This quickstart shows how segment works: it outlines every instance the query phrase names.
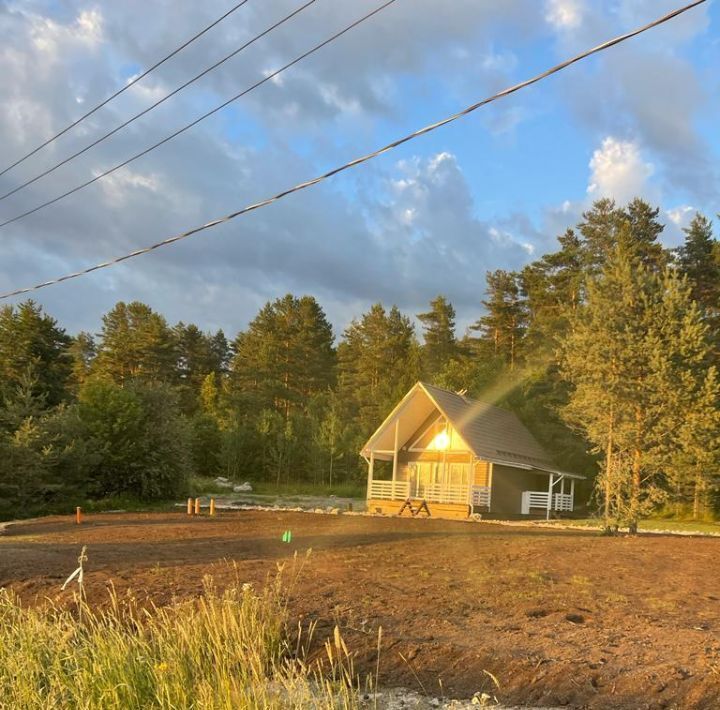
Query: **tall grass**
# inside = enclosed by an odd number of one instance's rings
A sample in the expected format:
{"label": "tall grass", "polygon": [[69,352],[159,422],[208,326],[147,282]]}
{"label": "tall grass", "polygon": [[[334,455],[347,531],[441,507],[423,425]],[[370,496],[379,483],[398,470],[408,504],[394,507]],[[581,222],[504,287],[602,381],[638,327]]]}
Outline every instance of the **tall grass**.
{"label": "tall grass", "polygon": [[55,605],[43,609],[24,608],[11,592],[0,589],[0,708],[124,708],[222,709],[239,708],[355,708],[358,702],[351,656],[337,630],[334,639],[327,642],[323,664],[302,662],[301,641],[291,650],[286,631],[287,614],[279,581],[258,593],[246,583],[218,593],[208,578],[200,598],[163,607],[144,608],[131,599],[120,600],[112,594],[110,606],[103,610],[92,609],[78,596],[76,609],[63,609]]}

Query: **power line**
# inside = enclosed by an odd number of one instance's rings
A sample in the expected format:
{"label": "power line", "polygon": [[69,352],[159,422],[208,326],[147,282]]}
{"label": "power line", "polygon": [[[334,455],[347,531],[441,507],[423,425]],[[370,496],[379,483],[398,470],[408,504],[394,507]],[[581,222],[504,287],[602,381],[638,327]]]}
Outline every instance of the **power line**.
{"label": "power line", "polygon": [[66,133],[120,95],[202,36],[248,2],[248,0],[242,0],[218,18],[153,65],[147,69],[89,111],[28,153],[0,171],[0,177]]}
{"label": "power line", "polygon": [[6,193],[0,196],[0,202],[53,172],[107,139],[157,107],[189,86],[214,70],[283,24],[291,19],[318,0],[308,0],[307,2],[243,44],[232,52],[224,57],[178,87],[148,107],[84,147],[33,178],[28,180]]}
{"label": "power line", "polygon": [[534,84],[590,56],[601,52],[658,26],[706,2],[706,0],[697,0],[628,33],[618,36],[571,58],[529,79],[503,90],[437,122],[430,124],[363,156],[346,163],[308,181],[300,183],[273,196],[245,207],[239,210],[151,245],[73,273],[68,274],[36,285],[0,294],[0,300],[34,291],[94,272],[174,243],[198,233],[232,220],[242,215],[269,205],[293,193],[301,191],[326,180],[331,177],[370,160],[414,139],[455,121],[490,103]]}
{"label": "power line", "polygon": [[244,90],[149,147],[109,169],[57,196],[26,211],[0,223],[0,228],[4,227],[51,205],[79,191],[140,158],[173,139],[252,91],[258,88],[301,61],[337,39],[354,28],[393,4],[397,0],[387,0],[386,2],[302,54],[280,68],[274,71]]}

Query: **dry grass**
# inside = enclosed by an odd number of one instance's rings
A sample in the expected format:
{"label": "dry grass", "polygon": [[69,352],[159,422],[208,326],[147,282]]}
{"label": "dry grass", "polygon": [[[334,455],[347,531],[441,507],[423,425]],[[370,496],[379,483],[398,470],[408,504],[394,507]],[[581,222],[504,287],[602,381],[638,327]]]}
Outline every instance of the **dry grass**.
{"label": "dry grass", "polygon": [[300,635],[290,648],[284,597],[279,579],[260,592],[240,582],[220,594],[207,577],[201,597],[162,608],[142,608],[131,598],[112,596],[109,608],[100,611],[90,608],[78,595],[75,608],[69,610],[52,605],[43,609],[25,609],[8,590],[0,590],[0,707],[32,709],[39,708],[201,708],[205,709],[256,708],[352,708],[357,706],[357,689],[351,656],[338,630],[326,644],[324,657],[313,664],[304,663],[302,650],[309,640]]}

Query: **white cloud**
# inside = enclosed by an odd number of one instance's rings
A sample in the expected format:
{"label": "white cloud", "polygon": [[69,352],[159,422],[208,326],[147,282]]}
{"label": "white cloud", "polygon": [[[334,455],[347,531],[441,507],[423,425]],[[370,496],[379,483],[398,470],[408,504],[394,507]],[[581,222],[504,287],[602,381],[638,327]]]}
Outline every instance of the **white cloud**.
{"label": "white cloud", "polygon": [[62,49],[63,45],[78,44],[90,47],[96,46],[103,40],[103,17],[99,10],[82,10],[72,23],[66,25],[58,23],[51,19],[40,17],[34,18],[31,34],[33,44],[36,49],[48,55],[55,55]]}
{"label": "white cloud", "polygon": [[643,159],[638,144],[632,141],[625,141],[609,136],[602,141],[601,147],[595,150],[589,164],[591,171],[590,181],[587,190],[588,194],[594,199],[609,197],[622,204],[636,197],[647,194],[648,182],[654,171],[654,166]]}
{"label": "white cloud", "polygon": [[582,23],[584,8],[580,0],[547,0],[545,18],[548,23],[558,30],[568,30],[577,29]]}
{"label": "white cloud", "polygon": [[132,192],[139,190],[154,193],[158,192],[160,186],[160,182],[158,176],[153,174],[144,174],[130,170],[129,168],[125,167],[109,175],[100,182],[103,191],[111,205],[118,206],[126,202],[129,198]]}
{"label": "white cloud", "polygon": [[666,211],[666,215],[671,222],[681,228],[685,226],[689,223],[691,216],[695,211],[694,207],[690,205],[681,205]]}

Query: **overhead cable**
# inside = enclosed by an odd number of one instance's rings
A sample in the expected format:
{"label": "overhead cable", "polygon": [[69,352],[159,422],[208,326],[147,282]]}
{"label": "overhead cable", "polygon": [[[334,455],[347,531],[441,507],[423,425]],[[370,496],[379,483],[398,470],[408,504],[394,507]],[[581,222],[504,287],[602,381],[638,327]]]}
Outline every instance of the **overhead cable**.
{"label": "overhead cable", "polygon": [[268,74],[244,90],[162,139],[147,148],[107,170],[57,196],[0,223],[0,228],[7,226],[62,200],[67,197],[102,179],[142,157],[175,138],[188,130],[276,77],[299,62],[323,48],[394,3],[397,0],[387,0],[386,2],[302,54],[280,68]]}
{"label": "overhead cable", "polygon": [[706,0],[697,0],[630,32],[615,37],[560,63],[537,75],[468,106],[464,109],[434,123],[430,124],[367,154],[346,163],[310,180],[298,184],[261,201],[251,204],[236,211],[151,245],[81,270],[28,287],[17,289],[0,295],[0,300],[41,289],[100,270],[169,245],[234,219],[242,215],[269,205],[291,194],[301,191],[324,181],[335,175],[366,162],[416,138],[436,130],[465,116],[490,103],[521,90],[565,69],[578,62],[628,40],[662,24],[706,2]]}
{"label": "overhead cable", "polygon": [[308,1],[243,44],[222,58],[179,86],[151,105],[115,127],[79,150],[37,175],[0,196],[0,202],[53,172],[109,138],[165,102],[192,84],[208,74],[258,41],[317,1],[318,0],[308,0]]}
{"label": "overhead cable", "polygon": [[1,171],[0,177],[29,158],[66,133],[140,81],[145,77],[198,39],[248,2],[248,0],[242,0],[227,11],[222,15],[153,65],[131,80],[100,103],[60,131]]}

